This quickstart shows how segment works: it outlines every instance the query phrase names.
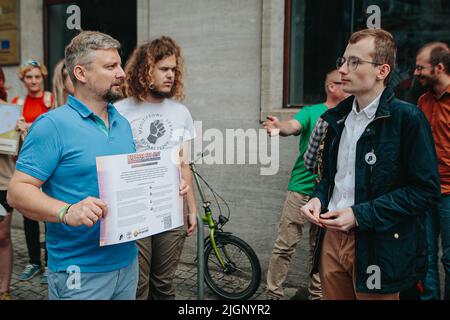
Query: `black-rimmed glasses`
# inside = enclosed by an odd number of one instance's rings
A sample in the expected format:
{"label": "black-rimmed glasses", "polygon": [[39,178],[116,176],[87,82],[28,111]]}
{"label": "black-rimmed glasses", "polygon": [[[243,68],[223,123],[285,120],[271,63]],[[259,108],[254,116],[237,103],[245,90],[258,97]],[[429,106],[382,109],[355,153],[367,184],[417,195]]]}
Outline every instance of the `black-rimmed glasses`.
{"label": "black-rimmed glasses", "polygon": [[347,62],[347,66],[350,71],[354,71],[358,68],[359,64],[366,63],[367,63],[379,66],[379,65],[383,65],[382,63],[378,63],[376,62],[363,60],[357,57],[352,56],[347,59],[344,57],[339,57],[336,62],[336,68],[339,69]]}
{"label": "black-rimmed glasses", "polygon": [[432,65],[426,66],[416,65],[414,68],[414,70],[421,71],[425,69],[431,68],[435,67]]}

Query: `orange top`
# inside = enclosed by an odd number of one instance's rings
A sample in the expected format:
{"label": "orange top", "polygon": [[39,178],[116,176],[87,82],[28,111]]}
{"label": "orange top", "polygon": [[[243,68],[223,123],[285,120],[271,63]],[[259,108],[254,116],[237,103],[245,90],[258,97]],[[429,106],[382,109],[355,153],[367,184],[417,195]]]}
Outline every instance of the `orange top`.
{"label": "orange top", "polygon": [[418,104],[421,109],[425,114],[431,126],[432,131],[435,143],[439,167],[439,172],[441,180],[441,190],[442,194],[450,194],[450,85],[442,96],[437,97],[430,91],[420,97]]}
{"label": "orange top", "polygon": [[[44,92],[41,97],[37,98],[31,97],[27,95],[26,99],[25,100],[23,108],[23,112],[22,112],[26,122],[31,123],[35,121],[40,115],[48,111],[48,109],[46,105],[44,99]],[[12,101],[13,104],[17,104],[19,97],[15,97]],[[51,105],[53,105],[53,101],[54,99],[52,95],[51,100]]]}

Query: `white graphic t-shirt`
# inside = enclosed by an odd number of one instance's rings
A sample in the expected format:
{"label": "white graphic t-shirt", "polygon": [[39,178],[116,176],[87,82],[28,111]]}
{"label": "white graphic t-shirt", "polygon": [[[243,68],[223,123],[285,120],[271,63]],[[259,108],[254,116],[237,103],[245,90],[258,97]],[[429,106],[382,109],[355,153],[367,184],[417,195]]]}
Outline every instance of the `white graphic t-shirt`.
{"label": "white graphic t-shirt", "polygon": [[158,104],[146,102],[137,102],[134,98],[130,97],[114,104],[116,108],[130,123],[137,152],[164,150],[176,148],[180,148],[182,143],[194,139],[196,136],[193,120],[189,111],[183,104],[171,99],[166,99],[161,103]]}

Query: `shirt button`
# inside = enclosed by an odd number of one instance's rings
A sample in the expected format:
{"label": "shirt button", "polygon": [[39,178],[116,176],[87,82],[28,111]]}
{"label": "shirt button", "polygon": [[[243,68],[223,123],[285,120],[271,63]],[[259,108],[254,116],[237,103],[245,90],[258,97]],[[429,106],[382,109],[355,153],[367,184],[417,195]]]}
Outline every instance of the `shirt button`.
{"label": "shirt button", "polygon": [[395,233],[394,236],[395,239],[399,239],[400,237],[398,233]]}

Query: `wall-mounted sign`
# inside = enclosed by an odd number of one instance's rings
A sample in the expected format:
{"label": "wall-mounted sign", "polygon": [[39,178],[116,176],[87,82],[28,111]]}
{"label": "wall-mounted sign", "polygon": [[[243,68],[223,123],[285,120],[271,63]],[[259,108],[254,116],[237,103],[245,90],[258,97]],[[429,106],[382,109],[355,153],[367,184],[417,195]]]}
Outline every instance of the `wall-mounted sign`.
{"label": "wall-mounted sign", "polygon": [[20,64],[19,40],[19,34],[18,30],[7,30],[3,31],[0,31],[0,65],[13,65]]}
{"label": "wall-mounted sign", "polygon": [[17,29],[19,28],[18,19],[19,9],[18,0],[0,0],[0,30],[6,30]]}
{"label": "wall-mounted sign", "polygon": [[0,0],[0,65],[15,65],[20,64],[20,54],[19,45],[20,41],[19,26],[19,0]]}

